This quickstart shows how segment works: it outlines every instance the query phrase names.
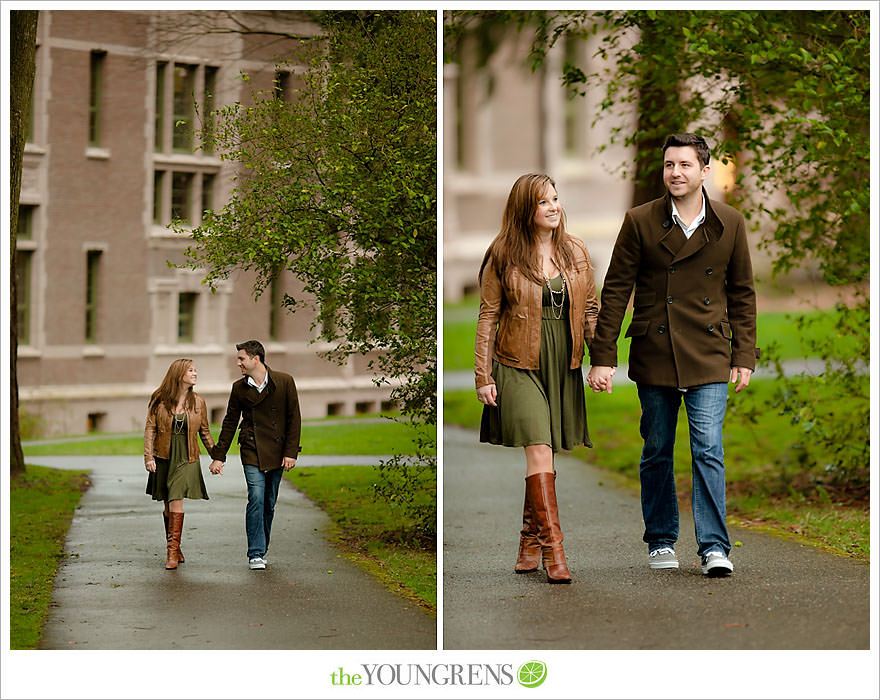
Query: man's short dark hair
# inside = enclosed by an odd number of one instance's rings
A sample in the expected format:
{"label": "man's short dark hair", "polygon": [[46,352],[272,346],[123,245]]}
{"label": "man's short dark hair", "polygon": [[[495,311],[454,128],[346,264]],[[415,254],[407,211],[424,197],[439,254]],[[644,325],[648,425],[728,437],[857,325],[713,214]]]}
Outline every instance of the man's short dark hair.
{"label": "man's short dark hair", "polygon": [[253,340],[249,340],[236,345],[237,350],[243,350],[251,357],[258,356],[262,364],[265,364],[265,351],[263,346],[259,341]]}
{"label": "man's short dark hair", "polygon": [[667,149],[671,147],[679,147],[690,146],[695,148],[701,169],[709,164],[710,156],[709,148],[704,138],[694,133],[684,133],[680,134],[674,134],[667,137],[662,149],[664,156]]}

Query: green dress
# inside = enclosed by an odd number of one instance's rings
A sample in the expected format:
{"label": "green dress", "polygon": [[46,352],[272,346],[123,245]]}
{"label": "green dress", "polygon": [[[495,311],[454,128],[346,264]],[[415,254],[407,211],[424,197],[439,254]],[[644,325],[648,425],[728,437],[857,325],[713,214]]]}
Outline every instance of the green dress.
{"label": "green dress", "polygon": [[[539,370],[526,370],[509,367],[493,360],[492,373],[497,389],[497,407],[484,406],[481,424],[480,441],[504,446],[517,447],[540,444],[550,445],[553,451],[569,450],[578,445],[593,447],[588,434],[583,376],[580,367],[571,370],[572,343],[569,325],[569,306],[567,288],[562,310],[552,305],[550,291],[545,283],[542,287],[542,313]],[[558,302],[563,283],[560,275],[549,281]]]}
{"label": "green dress", "polygon": [[185,498],[209,500],[199,461],[188,462],[188,430],[186,413],[174,416],[170,447],[169,459],[155,457],[156,471],[149,473],[146,491],[155,500],[176,500]]}

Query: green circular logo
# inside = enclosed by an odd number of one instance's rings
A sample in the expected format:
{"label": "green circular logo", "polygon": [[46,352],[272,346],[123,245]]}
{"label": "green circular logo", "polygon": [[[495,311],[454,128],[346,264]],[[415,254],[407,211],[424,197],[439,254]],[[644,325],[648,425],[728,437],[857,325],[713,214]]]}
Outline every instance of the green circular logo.
{"label": "green circular logo", "polygon": [[523,687],[530,688],[535,688],[541,685],[545,680],[547,676],[547,665],[540,661],[528,661],[520,666],[518,670],[518,681]]}

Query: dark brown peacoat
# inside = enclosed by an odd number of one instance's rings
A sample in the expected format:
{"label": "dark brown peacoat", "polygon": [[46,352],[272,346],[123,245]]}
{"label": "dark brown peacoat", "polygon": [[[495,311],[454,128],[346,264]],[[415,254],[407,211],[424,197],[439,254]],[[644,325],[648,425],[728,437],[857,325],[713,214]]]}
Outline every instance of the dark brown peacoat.
{"label": "dark brown peacoat", "polygon": [[616,342],[630,297],[634,289],[634,315],[626,334],[631,339],[628,376],[638,383],[684,388],[708,383],[729,381],[731,366],[753,369],[760,352],[756,345],[756,299],[744,218],[738,211],[723,203],[710,200],[705,191],[706,219],[688,240],[672,219],[669,195],[628,210],[625,216],[605,279],[595,337],[589,349],[593,366],[618,366]]}
{"label": "dark brown peacoat", "polygon": [[246,376],[233,383],[219,438],[211,453],[213,459],[224,462],[236,430],[240,423],[239,440],[242,463],[258,466],[263,472],[281,468],[283,457],[296,459],[300,451],[301,415],[295,383],[291,375],[270,370],[267,366],[269,381],[261,393],[249,384]]}

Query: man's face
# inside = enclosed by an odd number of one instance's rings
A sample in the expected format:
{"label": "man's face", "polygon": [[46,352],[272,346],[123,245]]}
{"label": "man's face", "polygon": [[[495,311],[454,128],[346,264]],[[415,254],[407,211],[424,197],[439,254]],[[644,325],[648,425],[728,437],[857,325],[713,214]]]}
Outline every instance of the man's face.
{"label": "man's face", "polygon": [[665,187],[672,197],[676,199],[685,199],[696,192],[700,191],[710,169],[708,165],[701,168],[696,150],[693,146],[671,146],[664,152],[664,162],[663,179]]}
{"label": "man's face", "polygon": [[243,375],[250,375],[252,371],[256,368],[259,363],[259,357],[257,356],[250,357],[245,350],[239,350],[237,354],[237,365],[240,369]]}

